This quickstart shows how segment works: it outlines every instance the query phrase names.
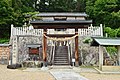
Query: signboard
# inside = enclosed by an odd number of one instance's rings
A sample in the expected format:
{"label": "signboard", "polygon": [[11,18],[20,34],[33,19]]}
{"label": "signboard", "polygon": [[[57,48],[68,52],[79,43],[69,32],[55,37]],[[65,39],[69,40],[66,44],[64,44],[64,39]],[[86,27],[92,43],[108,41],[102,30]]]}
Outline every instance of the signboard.
{"label": "signboard", "polygon": [[29,51],[30,54],[39,54],[39,49],[37,48],[30,48]]}
{"label": "signboard", "polygon": [[73,57],[72,62],[75,62],[75,59]]}

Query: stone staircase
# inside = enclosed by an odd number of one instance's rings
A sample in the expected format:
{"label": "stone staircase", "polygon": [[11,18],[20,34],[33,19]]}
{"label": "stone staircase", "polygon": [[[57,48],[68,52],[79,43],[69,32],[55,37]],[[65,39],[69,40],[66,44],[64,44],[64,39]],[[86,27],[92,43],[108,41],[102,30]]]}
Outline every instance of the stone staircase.
{"label": "stone staircase", "polygon": [[54,60],[54,65],[69,65],[68,60],[68,50],[67,46],[56,46]]}

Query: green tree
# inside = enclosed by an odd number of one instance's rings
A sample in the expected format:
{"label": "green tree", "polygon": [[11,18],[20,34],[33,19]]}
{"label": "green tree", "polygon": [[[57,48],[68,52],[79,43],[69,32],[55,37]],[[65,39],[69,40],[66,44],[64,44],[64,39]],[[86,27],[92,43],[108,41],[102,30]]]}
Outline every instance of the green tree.
{"label": "green tree", "polygon": [[89,17],[93,19],[93,23],[96,24],[100,24],[101,23],[107,25],[105,26],[110,26],[112,28],[118,28],[120,24],[119,21],[120,19],[119,14],[119,10],[120,6],[119,5],[120,1],[118,0],[87,0],[86,3],[86,12],[91,16]]}
{"label": "green tree", "polygon": [[112,29],[109,27],[105,27],[104,30],[105,35],[107,32],[108,37],[118,37],[119,33],[118,34],[119,30],[120,29]]}
{"label": "green tree", "polygon": [[35,7],[37,11],[42,12],[84,12],[85,11],[85,7],[86,3],[85,5],[86,0],[40,0],[36,2],[34,3],[36,3]]}
{"label": "green tree", "polygon": [[120,28],[118,28],[117,37],[120,37]]}
{"label": "green tree", "polygon": [[14,18],[14,16],[13,18],[14,12],[13,8],[12,8],[7,0],[1,0],[0,3],[0,27],[5,27],[6,25],[6,27],[10,26],[10,25],[12,22]]}
{"label": "green tree", "polygon": [[[35,11],[34,4],[34,2],[35,0],[30,1],[32,0],[0,0],[0,35],[1,33],[0,38],[3,37],[5,37],[9,34],[10,30],[10,25],[13,24],[16,26],[22,26],[24,20],[24,16],[23,13],[30,12],[31,12]],[[4,30],[5,29],[7,30]]]}

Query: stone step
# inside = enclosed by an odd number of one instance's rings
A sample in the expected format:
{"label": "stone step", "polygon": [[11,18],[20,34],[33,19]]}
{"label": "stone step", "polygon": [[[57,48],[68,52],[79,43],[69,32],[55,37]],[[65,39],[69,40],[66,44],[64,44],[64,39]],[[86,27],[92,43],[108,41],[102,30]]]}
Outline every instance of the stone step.
{"label": "stone step", "polygon": [[54,65],[69,65],[69,63],[54,63]]}
{"label": "stone step", "polygon": [[59,54],[62,53],[67,54],[69,52],[67,51],[63,51],[65,52],[59,51],[55,51],[56,55],[58,52]]}
{"label": "stone step", "polygon": [[73,67],[69,65],[60,65],[56,66],[58,65],[54,65],[50,67],[52,68],[50,69],[72,69]]}
{"label": "stone step", "polygon": [[68,55],[67,46],[57,46],[55,50],[54,63],[56,65],[68,65]]}
{"label": "stone step", "polygon": [[64,53],[58,52],[60,53],[55,53],[55,55],[64,54],[62,55],[67,55],[69,53]]}
{"label": "stone step", "polygon": [[60,60],[58,61],[62,60],[67,61],[69,59],[65,58],[56,58],[53,60]]}
{"label": "stone step", "polygon": [[59,51],[54,53],[58,54],[68,54],[68,52],[61,52],[60,53]]}
{"label": "stone step", "polygon": [[68,55],[56,55],[53,57],[68,57]]}
{"label": "stone step", "polygon": [[61,61],[56,61],[55,59],[54,63],[68,63],[68,61],[63,61],[65,60]]}
{"label": "stone step", "polygon": [[55,55],[55,57],[67,57],[69,55]]}
{"label": "stone step", "polygon": [[53,59],[56,61],[65,61],[69,60],[65,58],[63,59]]}
{"label": "stone step", "polygon": [[68,60],[54,60],[54,62],[68,62]]}
{"label": "stone step", "polygon": [[55,57],[54,60],[68,60],[68,58],[66,57],[62,57],[58,58],[60,57]]}
{"label": "stone step", "polygon": [[68,63],[68,61],[61,60],[60,62],[60,60],[58,61],[55,60],[54,62],[57,63]]}

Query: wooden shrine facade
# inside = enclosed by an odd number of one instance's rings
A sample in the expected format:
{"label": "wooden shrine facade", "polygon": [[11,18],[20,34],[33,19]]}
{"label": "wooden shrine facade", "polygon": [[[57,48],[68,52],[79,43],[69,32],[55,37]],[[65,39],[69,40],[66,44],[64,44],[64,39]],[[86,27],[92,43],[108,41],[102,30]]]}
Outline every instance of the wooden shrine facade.
{"label": "wooden shrine facade", "polygon": [[[63,37],[69,37],[76,36],[75,39],[75,51],[74,56],[75,54],[74,58],[75,56],[75,64],[77,65],[79,64],[79,60],[78,47],[78,43],[79,45],[78,40],[78,29],[81,28],[87,28],[90,23],[91,25],[92,21],[93,20],[86,20],[84,19],[88,16],[84,13],[41,13],[36,16],[38,16],[42,17],[42,20],[37,20],[31,21],[32,26],[33,24],[34,29],[43,29],[43,47],[42,45],[43,49],[43,59],[46,63],[47,57],[47,40],[46,36],[53,37],[59,37],[57,38],[61,37],[65,38]],[[75,29],[75,33],[71,34],[60,34],[62,35],[56,34],[47,34],[47,29]]]}

